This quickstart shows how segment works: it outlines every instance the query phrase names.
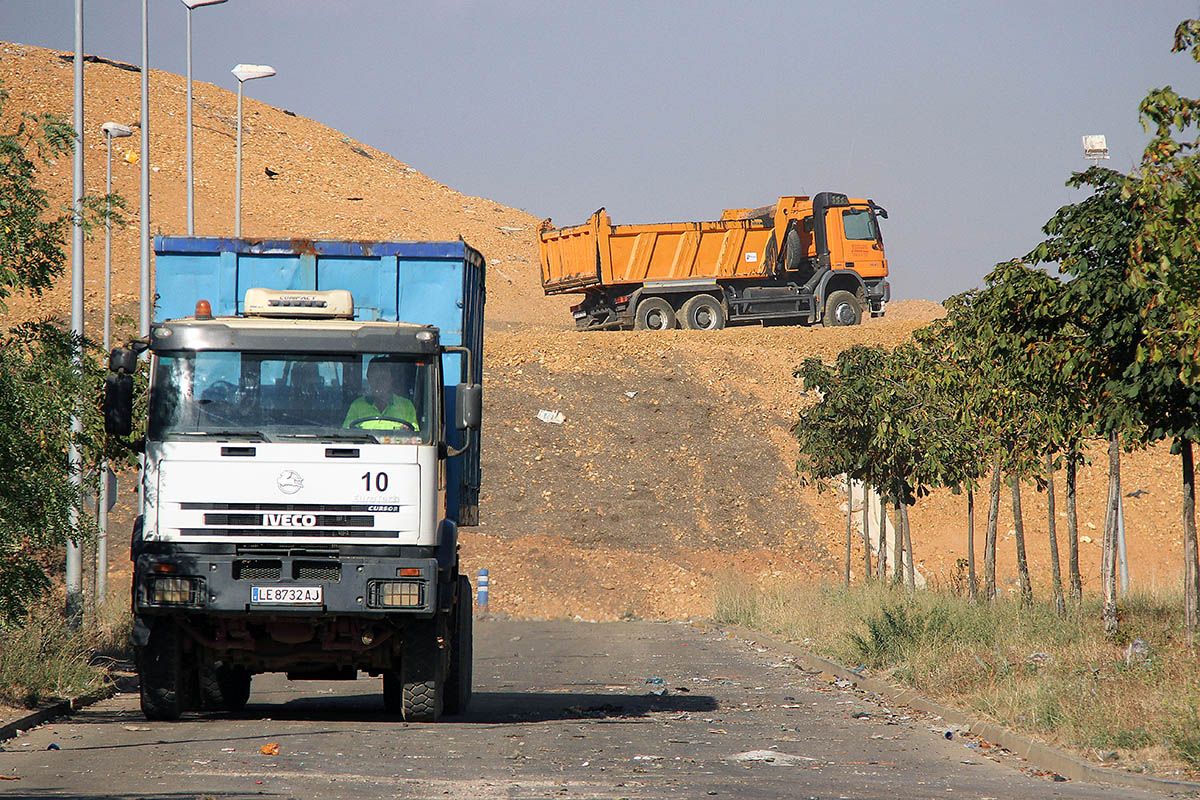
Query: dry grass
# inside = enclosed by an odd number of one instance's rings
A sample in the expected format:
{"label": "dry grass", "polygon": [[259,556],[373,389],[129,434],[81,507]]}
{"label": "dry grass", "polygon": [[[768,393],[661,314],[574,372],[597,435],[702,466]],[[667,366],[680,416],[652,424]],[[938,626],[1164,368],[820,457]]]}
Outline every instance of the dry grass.
{"label": "dry grass", "polygon": [[[987,607],[947,592],[908,593],[879,586],[844,588],[801,585],[753,587],[731,580],[725,583],[717,599],[717,619],[782,635],[842,664],[866,666],[879,676],[917,689],[927,696],[980,713],[1010,727],[1038,735],[1092,757],[1115,751],[1124,768],[1159,772],[1200,771],[1200,674],[1196,669],[1196,652],[1188,647],[1181,632],[1181,599],[1169,596],[1131,596],[1121,606],[1122,634],[1114,642],[1104,639],[1098,605],[1089,601],[1060,618],[1049,605],[1024,608],[1006,599]],[[1146,656],[1128,652],[1135,638],[1149,646]]]}
{"label": "dry grass", "polygon": [[126,602],[113,596],[93,613],[89,613],[83,628],[75,632],[69,631],[65,623],[61,593],[57,593],[32,609],[23,626],[0,629],[0,703],[31,708],[101,688],[108,680],[108,669],[114,659],[124,656],[128,648],[130,620]]}

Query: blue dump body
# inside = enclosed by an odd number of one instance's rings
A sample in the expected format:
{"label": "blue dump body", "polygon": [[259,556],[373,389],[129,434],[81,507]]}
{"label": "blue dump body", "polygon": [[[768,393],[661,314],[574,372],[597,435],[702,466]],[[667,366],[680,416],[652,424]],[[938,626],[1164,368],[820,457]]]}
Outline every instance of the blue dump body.
{"label": "blue dump body", "polygon": [[[469,373],[461,355],[448,353],[444,358],[446,441],[460,445],[463,434],[454,428],[456,383],[482,380],[483,317],[485,296],[485,264],[483,255],[462,241],[434,242],[384,242],[293,240],[256,240],[210,237],[156,237],[155,241],[155,322],[192,316],[197,299],[209,300],[215,317],[241,315],[247,288],[256,287],[280,290],[349,290],[354,298],[356,318],[365,321],[394,321],[437,326],[442,344],[469,346],[475,363]],[[470,450],[448,461],[446,516],[461,525],[477,525],[481,468],[478,433]]]}

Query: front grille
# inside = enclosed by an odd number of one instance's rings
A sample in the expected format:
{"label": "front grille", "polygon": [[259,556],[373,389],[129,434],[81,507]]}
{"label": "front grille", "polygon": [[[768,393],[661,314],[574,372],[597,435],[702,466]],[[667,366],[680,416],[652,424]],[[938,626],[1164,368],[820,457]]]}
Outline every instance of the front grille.
{"label": "front grille", "polygon": [[187,537],[201,537],[222,536],[226,537],[305,538],[352,539],[361,538],[399,538],[400,530],[362,530],[302,528],[291,529],[269,528],[213,528],[179,528],[180,535]]}
{"label": "front grille", "polygon": [[297,580],[322,581],[340,581],[341,569],[341,564],[337,562],[325,561],[295,561],[292,565],[293,578]]}
{"label": "front grille", "polygon": [[233,565],[233,576],[235,580],[276,580],[280,578],[282,569],[282,562],[273,560],[236,560]]}

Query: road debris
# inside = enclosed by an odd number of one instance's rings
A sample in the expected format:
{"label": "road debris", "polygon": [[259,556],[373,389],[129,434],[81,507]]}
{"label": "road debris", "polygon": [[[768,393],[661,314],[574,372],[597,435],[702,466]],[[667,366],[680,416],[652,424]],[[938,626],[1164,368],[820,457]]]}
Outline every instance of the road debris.
{"label": "road debris", "polygon": [[542,409],[536,415],[540,421],[550,424],[562,425],[565,421],[565,417],[561,412]]}
{"label": "road debris", "polygon": [[646,685],[653,687],[650,691],[651,694],[657,696],[663,696],[667,694],[667,689],[664,681],[661,677],[653,676],[645,680]]}
{"label": "road debris", "polygon": [[753,750],[740,753],[732,757],[733,761],[741,763],[768,763],[780,766],[797,766],[815,763],[817,759],[770,750]]}
{"label": "road debris", "polygon": [[259,749],[260,754],[267,756],[276,756],[280,754],[280,743],[272,742],[262,745]]}

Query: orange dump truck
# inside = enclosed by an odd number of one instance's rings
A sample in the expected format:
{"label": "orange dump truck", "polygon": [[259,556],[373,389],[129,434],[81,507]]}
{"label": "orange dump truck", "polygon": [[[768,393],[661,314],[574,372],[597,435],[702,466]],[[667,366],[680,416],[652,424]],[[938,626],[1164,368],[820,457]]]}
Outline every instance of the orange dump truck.
{"label": "orange dump truck", "polygon": [[802,324],[857,325],[865,314],[881,316],[890,297],[887,259],[877,221],[888,213],[872,201],[825,191],[814,196],[784,196],[772,207],[726,210],[719,221],[614,226],[603,207],[582,225],[555,229],[548,219],[541,227],[539,250],[545,294],[579,293],[584,297],[572,310],[578,329],[625,328],[662,330],[671,328],[718,329],[729,323],[775,320]]}

